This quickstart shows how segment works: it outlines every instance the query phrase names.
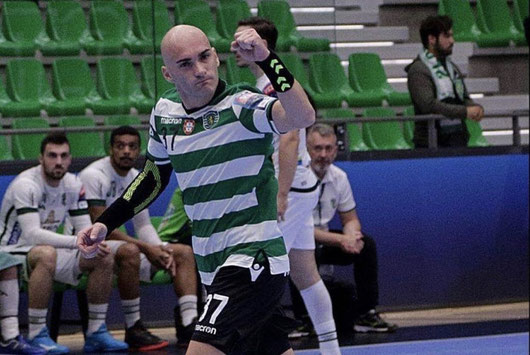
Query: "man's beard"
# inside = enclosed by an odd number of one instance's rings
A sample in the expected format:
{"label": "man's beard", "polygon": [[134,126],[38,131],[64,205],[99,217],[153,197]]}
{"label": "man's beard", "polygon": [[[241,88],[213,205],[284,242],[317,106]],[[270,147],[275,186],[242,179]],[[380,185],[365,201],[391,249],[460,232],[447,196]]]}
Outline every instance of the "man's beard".
{"label": "man's beard", "polygon": [[132,163],[128,164],[123,164],[122,161],[123,157],[122,159],[113,159],[116,166],[121,170],[128,171],[133,168],[134,164],[134,160],[129,158],[126,158]]}
{"label": "man's beard", "polygon": [[436,42],[436,44],[435,48],[436,52],[440,58],[446,58],[446,57],[451,55],[452,53],[452,46],[447,49],[442,48],[439,43],[440,42]]}
{"label": "man's beard", "polygon": [[45,170],[44,172],[47,177],[53,180],[57,180],[58,181],[62,179],[66,173],[66,171],[57,172],[51,171],[47,171]]}

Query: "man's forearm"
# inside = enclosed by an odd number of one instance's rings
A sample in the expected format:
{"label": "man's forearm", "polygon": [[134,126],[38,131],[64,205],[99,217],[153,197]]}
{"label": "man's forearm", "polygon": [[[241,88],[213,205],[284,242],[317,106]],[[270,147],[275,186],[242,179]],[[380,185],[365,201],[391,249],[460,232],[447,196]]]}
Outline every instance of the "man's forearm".
{"label": "man's forearm", "polygon": [[120,197],[112,204],[95,221],[105,224],[109,233],[124,223],[142,210],[150,205],[162,192],[169,182],[172,169],[170,164],[159,166],[147,159],[144,168],[131,183]]}
{"label": "man's forearm", "polygon": [[328,231],[319,229],[320,228],[315,227],[314,232],[316,242],[326,245],[330,246],[341,247],[341,241],[343,237],[345,236],[341,234]]}

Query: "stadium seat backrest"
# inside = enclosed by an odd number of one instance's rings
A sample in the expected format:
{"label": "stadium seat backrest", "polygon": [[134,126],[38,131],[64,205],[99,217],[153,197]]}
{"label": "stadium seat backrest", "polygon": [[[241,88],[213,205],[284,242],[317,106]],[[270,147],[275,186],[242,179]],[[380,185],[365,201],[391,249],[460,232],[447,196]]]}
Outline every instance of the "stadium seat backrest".
{"label": "stadium seat backrest", "polygon": [[477,0],[477,22],[481,30],[485,32],[510,32],[514,26],[506,0]]}
{"label": "stadium seat backrest", "polygon": [[273,22],[278,29],[279,35],[283,36],[287,36],[291,34],[296,32],[296,24],[293,16],[290,10],[290,6],[286,1],[280,0],[263,0],[258,3],[258,15],[262,17],[266,18]]}
{"label": "stadium seat backrest", "polygon": [[161,94],[170,89],[175,86],[163,78],[161,70],[161,66],[163,65],[162,58],[159,56],[156,57],[156,66],[155,63],[155,58],[151,55],[142,58],[141,62],[142,90],[146,97],[155,98],[159,98]]}
{"label": "stadium seat backrest", "polygon": [[523,22],[525,18],[529,16],[529,1],[527,0],[513,0],[514,4],[513,3],[514,24],[517,29],[522,32],[524,32],[524,27]]}
{"label": "stadium seat backrest", "polygon": [[49,37],[54,40],[60,40],[75,41],[79,40],[84,33],[88,30],[84,13],[79,2],[68,0],[53,0],[48,3],[46,11],[46,30]]}
{"label": "stadium seat backrest", "polygon": [[129,30],[129,22],[127,13],[122,3],[114,0],[92,0],[90,3],[89,25],[92,36],[97,40],[110,40],[123,41]]}
{"label": "stadium seat backrest", "polygon": [[88,64],[80,58],[61,58],[55,60],[52,64],[52,87],[54,96],[62,100],[74,98],[83,98],[89,95],[95,88],[90,72]]}
{"label": "stadium seat backrest", "polygon": [[6,39],[15,42],[19,41],[24,42],[34,42],[40,34],[44,32],[44,28],[38,6],[34,1],[16,1],[10,0],[3,2],[2,13],[2,27],[3,33]]}
{"label": "stadium seat backrest", "polygon": [[175,2],[175,22],[178,24],[186,24],[195,26],[199,28],[209,37],[213,34],[217,34],[217,32],[211,11],[208,3],[203,0],[179,0]]}
{"label": "stadium seat backrest", "polygon": [[311,55],[309,59],[310,77],[310,82],[311,86],[315,91],[320,92],[336,91],[345,85],[347,85],[347,78],[341,65],[339,57],[333,53],[316,53]]}
{"label": "stadium seat backrest", "polygon": [[[362,128],[362,134],[365,141],[370,148],[382,150],[391,149],[410,149],[411,147],[405,140],[401,127],[397,121],[386,121],[384,122],[364,122]],[[389,108],[380,107],[364,109],[363,114],[364,117],[395,117],[395,111]]]}
{"label": "stadium seat backrest", "polygon": [[51,96],[51,90],[48,82],[45,73],[42,63],[36,59],[30,58],[32,59],[13,59],[8,62],[6,68],[6,88],[8,93],[13,101],[37,101],[42,98],[47,96]]}
{"label": "stadium seat backrest", "polygon": [[[66,134],[70,143],[70,150],[73,158],[82,157],[102,156],[105,155],[100,135],[98,132],[71,132]],[[59,127],[95,127],[94,119],[84,116],[71,116],[62,118],[59,121]]]}
{"label": "stadium seat backrest", "polygon": [[456,35],[460,33],[466,33],[470,32],[476,34],[480,32],[476,24],[475,18],[472,12],[471,7],[469,1],[465,0],[440,0],[439,5],[439,11],[440,15],[447,15],[451,17],[453,21],[453,28]]}
{"label": "stadium seat backrest", "polygon": [[243,0],[221,0],[216,10],[216,22],[217,30],[221,36],[231,40],[238,26],[237,25],[240,20],[251,17],[251,12],[247,3]]}
{"label": "stadium seat backrest", "polygon": [[234,56],[229,56],[226,60],[226,73],[228,83],[231,84],[246,83],[252,86],[256,85],[256,79],[250,70],[246,67],[238,67]]}
{"label": "stadium seat backrest", "polygon": [[107,58],[99,59],[97,66],[97,85],[99,93],[104,99],[113,98],[125,98],[139,90],[139,85],[136,79],[136,74],[132,64],[127,58]]}
{"label": "stadium seat backrest", "polygon": [[[159,44],[166,32],[170,29],[172,25],[170,20],[168,11],[164,2],[160,0],[136,0],[133,6],[133,33],[140,39],[153,40],[153,16],[154,18],[154,31],[155,29],[154,38],[155,42]],[[153,5],[154,7],[154,17],[153,14]]]}
{"label": "stadium seat backrest", "polygon": [[380,59],[378,55],[374,53],[354,53],[349,56],[349,80],[350,84],[354,90],[359,91],[374,90],[388,87],[387,77]]}
{"label": "stadium seat backrest", "polygon": [[[20,134],[12,136],[12,148],[14,159],[37,159],[40,153],[40,142],[45,138],[45,133],[38,133],[36,134]],[[37,117],[35,118],[20,118],[13,121],[13,128],[18,129],[43,128],[49,128],[49,123],[45,118]]]}

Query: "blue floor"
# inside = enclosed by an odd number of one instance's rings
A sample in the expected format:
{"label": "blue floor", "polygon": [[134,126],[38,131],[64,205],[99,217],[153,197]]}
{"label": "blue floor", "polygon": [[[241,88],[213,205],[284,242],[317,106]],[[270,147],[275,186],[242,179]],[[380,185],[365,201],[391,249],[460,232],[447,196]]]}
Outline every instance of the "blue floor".
{"label": "blue floor", "polygon": [[[420,355],[431,354],[449,354],[453,355],[466,354],[495,355],[529,355],[529,333],[517,333],[511,334],[484,336],[462,338],[440,339],[421,341],[415,341],[392,343],[341,347],[342,355],[394,355],[405,354],[412,355],[416,354]],[[318,355],[319,351],[314,350],[295,351],[296,354],[305,355]]]}

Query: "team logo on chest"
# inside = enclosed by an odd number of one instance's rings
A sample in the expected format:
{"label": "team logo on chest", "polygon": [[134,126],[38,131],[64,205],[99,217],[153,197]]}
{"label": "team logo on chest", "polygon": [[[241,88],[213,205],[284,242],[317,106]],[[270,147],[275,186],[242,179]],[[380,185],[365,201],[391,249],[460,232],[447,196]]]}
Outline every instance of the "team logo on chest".
{"label": "team logo on chest", "polygon": [[183,131],[186,135],[190,135],[194,130],[195,126],[195,121],[191,119],[185,119],[183,125]]}
{"label": "team logo on chest", "polygon": [[219,121],[219,113],[215,111],[209,111],[202,117],[203,121],[203,125],[204,129],[209,129]]}

